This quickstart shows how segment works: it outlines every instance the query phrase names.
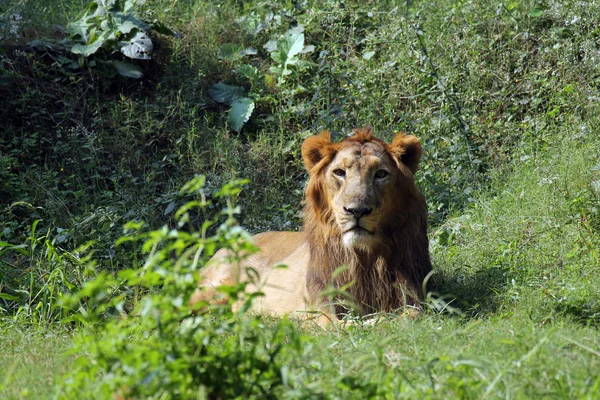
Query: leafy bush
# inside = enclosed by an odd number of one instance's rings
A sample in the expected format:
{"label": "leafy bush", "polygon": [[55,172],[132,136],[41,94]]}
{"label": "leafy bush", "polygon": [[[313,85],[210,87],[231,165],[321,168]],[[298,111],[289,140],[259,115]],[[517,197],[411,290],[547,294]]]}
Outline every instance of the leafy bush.
{"label": "leafy bush", "polygon": [[[252,88],[248,94],[243,87],[228,85],[220,82],[211,86],[208,91],[209,96],[215,101],[231,106],[228,114],[227,121],[232,129],[239,132],[244,124],[248,121],[255,107],[255,101],[267,100],[269,95],[265,92],[267,87],[274,89],[276,87],[283,88],[286,77],[292,74],[293,69],[302,70],[309,64],[298,57],[299,53],[307,53],[314,50],[314,46],[304,46],[303,26],[298,26],[291,29],[281,36],[266,43],[264,47],[270,55],[271,60],[276,63],[268,69],[273,75],[262,75],[258,69],[250,64],[242,64],[234,71],[248,80]],[[256,54],[256,50],[252,48],[243,49],[240,45],[226,44],[220,47],[219,54],[220,58],[234,62],[240,60],[243,56]]]}
{"label": "leafy bush", "polygon": [[[148,35],[151,29],[164,33],[173,34],[173,32],[160,23],[149,24],[140,19],[136,10],[138,5],[143,4],[146,0],[93,0],[88,5],[85,15],[79,20],[69,23],[67,31],[77,43],[70,49],[73,53],[81,55],[84,60],[102,49],[109,53],[118,51],[128,58],[133,59],[147,60],[151,58],[153,47],[152,41]],[[140,78],[143,74],[141,69],[137,66],[128,62],[108,60],[104,63],[112,64],[122,76],[133,78]]]}
{"label": "leafy bush", "polygon": [[[245,293],[246,281],[219,288],[227,300],[225,305],[214,305],[207,302],[192,307],[189,303],[190,296],[196,290],[200,270],[217,248],[224,247],[233,251],[238,262],[243,261],[243,255],[256,251],[248,240],[249,236],[235,223],[232,199],[240,192],[240,181],[227,184],[216,196],[229,199],[229,207],[222,213],[226,218],[214,236],[208,236],[207,231],[217,223],[217,219],[205,219],[200,231],[192,232],[167,228],[143,233],[138,230],[143,224],[130,223],[125,227],[131,232],[119,241],[123,246],[141,241],[146,258],[142,266],[120,271],[117,277],[103,272],[95,280],[86,282],[80,291],[62,302],[64,308],[76,311],[71,318],[90,326],[78,344],[77,351],[84,355],[77,361],[75,370],[65,382],[59,394],[59,398],[88,397],[198,398],[196,397],[221,398],[248,397],[277,398],[280,389],[289,385],[286,370],[281,361],[282,357],[299,351],[302,338],[293,325],[284,318],[268,327],[257,315],[247,315],[247,310],[258,293]],[[179,227],[183,228],[189,220],[189,213],[196,208],[204,209],[209,203],[202,192],[203,178],[196,178],[182,190],[198,194],[200,198],[183,206],[177,213]],[[238,308],[233,307],[234,303],[242,305]]]}

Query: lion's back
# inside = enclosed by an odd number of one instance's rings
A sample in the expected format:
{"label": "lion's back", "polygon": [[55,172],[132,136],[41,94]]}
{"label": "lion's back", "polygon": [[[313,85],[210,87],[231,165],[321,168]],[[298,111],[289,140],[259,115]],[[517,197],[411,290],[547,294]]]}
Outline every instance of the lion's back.
{"label": "lion's back", "polygon": [[[248,269],[256,271],[259,276],[259,281],[247,287],[250,291],[260,289],[265,295],[257,300],[254,308],[258,311],[281,315],[297,310],[305,309],[306,285],[306,272],[308,265],[310,253],[304,232],[269,231],[257,234],[252,238],[254,243],[259,249],[258,253],[245,257],[239,262],[231,259],[229,250],[221,249],[213,256],[202,273],[201,285],[205,289],[195,293],[191,298],[192,303],[203,300],[210,300],[216,293],[216,287],[223,285],[233,285],[238,279],[246,280],[255,278],[247,273]],[[273,268],[283,265],[287,266],[284,268]]]}

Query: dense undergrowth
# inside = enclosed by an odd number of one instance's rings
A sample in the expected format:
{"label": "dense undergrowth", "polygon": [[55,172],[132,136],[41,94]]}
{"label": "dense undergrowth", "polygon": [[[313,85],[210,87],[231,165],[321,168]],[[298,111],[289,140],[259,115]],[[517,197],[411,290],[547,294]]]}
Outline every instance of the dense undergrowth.
{"label": "dense undergrowth", "polygon": [[[67,397],[86,388],[89,398],[104,395],[197,397],[440,398],[530,397],[593,398],[600,381],[588,373],[599,367],[600,281],[600,92],[600,6],[597,2],[515,1],[494,3],[471,1],[392,2],[287,1],[186,1],[118,2],[119,11],[101,15],[87,42],[99,44],[92,54],[71,51],[86,40],[69,26],[96,11],[84,1],[0,1],[0,341],[0,364],[9,366],[0,376],[0,393],[14,398],[47,396],[55,382],[64,382],[55,393]],[[253,317],[238,318],[229,306],[209,317],[190,316],[186,301],[202,263],[217,246],[237,246],[246,236],[230,219],[238,206],[237,221],[249,232],[298,229],[305,177],[299,151],[303,138],[327,128],[339,139],[355,127],[369,124],[385,140],[400,130],[417,135],[424,144],[424,158],[416,178],[429,203],[431,249],[436,273],[429,284],[428,310],[419,321],[392,320],[375,327],[354,326],[346,331],[318,333],[313,327]],[[40,327],[60,350],[71,337],[81,335],[76,352],[65,358],[75,365],[69,379],[53,375],[33,383],[40,372],[21,358],[28,339],[41,354],[49,353]],[[152,41],[151,59],[131,59],[122,49],[141,31]],[[35,354],[30,364],[63,363],[65,356]],[[245,177],[249,182],[240,190],[226,182]],[[199,174],[206,178],[201,186],[183,185]],[[128,21],[134,21],[132,31],[115,34]],[[233,297],[244,294],[239,286],[227,292]],[[193,253],[209,242],[211,251]]]}

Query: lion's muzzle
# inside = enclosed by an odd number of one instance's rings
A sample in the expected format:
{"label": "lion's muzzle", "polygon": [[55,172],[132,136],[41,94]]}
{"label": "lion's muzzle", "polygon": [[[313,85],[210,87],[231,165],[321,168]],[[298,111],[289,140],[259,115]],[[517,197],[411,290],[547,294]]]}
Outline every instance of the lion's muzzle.
{"label": "lion's muzzle", "polygon": [[349,215],[353,215],[358,221],[362,216],[367,216],[371,214],[373,212],[373,208],[363,207],[343,207],[344,212]]}

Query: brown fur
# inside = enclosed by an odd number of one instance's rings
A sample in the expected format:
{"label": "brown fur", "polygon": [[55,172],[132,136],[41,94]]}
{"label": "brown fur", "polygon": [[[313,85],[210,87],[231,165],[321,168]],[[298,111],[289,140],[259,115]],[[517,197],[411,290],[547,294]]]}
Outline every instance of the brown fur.
{"label": "brown fur", "polygon": [[[306,204],[304,208],[304,227],[310,246],[310,260],[307,276],[307,285],[311,302],[318,301],[319,293],[331,284],[338,288],[353,282],[348,291],[365,313],[377,311],[389,312],[406,305],[418,306],[423,294],[422,287],[423,279],[431,270],[427,233],[427,211],[425,202],[414,183],[413,174],[417,169],[421,154],[421,145],[416,137],[398,134],[390,146],[373,137],[371,128],[355,129],[355,135],[339,143],[331,143],[329,131],[307,139],[303,145],[304,161],[310,177],[306,190]],[[387,217],[387,226],[383,228],[389,238],[373,252],[359,252],[349,249],[342,243],[340,230],[335,223],[332,210],[326,199],[323,175],[324,168],[341,148],[349,142],[377,142],[383,144],[397,163],[398,169],[397,184],[393,186],[397,203],[389,205],[384,213]],[[332,280],[332,274],[341,265],[349,268]],[[309,156],[319,152],[322,160]]]}
{"label": "brown fur", "polygon": [[[333,144],[327,131],[306,139],[302,147],[303,160],[310,177],[305,191],[304,232],[267,232],[255,236],[254,241],[261,251],[245,260],[243,265],[255,269],[260,275],[262,281],[254,285],[265,293],[255,308],[274,314],[285,314],[310,309],[329,311],[321,292],[330,287],[341,288],[347,285],[360,313],[369,313],[377,311],[391,312],[406,305],[418,307],[423,294],[422,284],[425,277],[431,270],[427,233],[427,211],[425,201],[415,185],[414,178],[421,156],[421,146],[417,137],[398,134],[389,145],[373,136],[371,128],[356,129],[354,136]],[[348,220],[348,204],[367,204],[372,210],[364,217],[356,217],[356,225],[365,220],[366,227],[373,230],[370,235],[358,235],[358,245],[345,243],[340,222],[339,196],[345,195],[344,190],[348,190],[342,214]],[[196,292],[192,302],[213,296],[216,287],[230,281],[238,267],[227,264],[225,251],[219,251],[203,274],[205,290]],[[332,175],[333,162],[347,161],[356,163],[365,162],[368,168],[385,168],[390,173],[381,184],[373,177],[374,172],[354,167],[355,174],[359,171],[361,178],[341,183]],[[285,270],[271,268],[284,263],[290,267]],[[348,269],[336,275],[334,271],[343,265]],[[365,185],[365,175],[374,181],[369,185]],[[370,190],[378,191],[377,196],[363,193]]]}

